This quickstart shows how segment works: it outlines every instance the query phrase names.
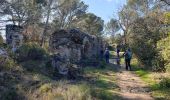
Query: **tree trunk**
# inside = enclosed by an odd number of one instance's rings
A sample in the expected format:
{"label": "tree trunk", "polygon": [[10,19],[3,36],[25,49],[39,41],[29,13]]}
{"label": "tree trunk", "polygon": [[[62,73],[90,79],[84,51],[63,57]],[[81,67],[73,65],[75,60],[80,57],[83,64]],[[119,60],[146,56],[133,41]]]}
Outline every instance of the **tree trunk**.
{"label": "tree trunk", "polygon": [[54,0],[50,0],[49,3],[48,7],[47,16],[46,22],[44,28],[44,30],[42,34],[42,38],[40,46],[43,47],[43,46],[45,42],[45,38],[47,30],[48,22],[49,24],[49,19],[51,11],[51,5],[53,1]]}
{"label": "tree trunk", "polygon": [[124,31],[124,43],[126,46],[127,42],[127,33],[128,32]]}

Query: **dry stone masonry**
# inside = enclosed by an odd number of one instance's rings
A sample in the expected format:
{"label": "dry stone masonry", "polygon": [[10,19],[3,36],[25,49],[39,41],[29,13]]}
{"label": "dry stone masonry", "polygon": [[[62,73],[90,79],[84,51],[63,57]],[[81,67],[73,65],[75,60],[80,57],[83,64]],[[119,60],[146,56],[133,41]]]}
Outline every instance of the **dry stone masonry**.
{"label": "dry stone masonry", "polygon": [[13,25],[6,25],[6,43],[14,49],[15,49],[22,45],[23,41],[23,37],[22,33],[23,29],[21,26]]}
{"label": "dry stone masonry", "polygon": [[[105,47],[104,43],[101,38],[79,31],[81,30],[75,29],[70,29],[66,30],[58,30],[51,35],[49,45],[50,49],[53,54],[52,61],[53,68],[59,72],[60,74],[65,75],[72,76],[69,74],[74,74],[75,76],[79,69],[82,64],[88,64],[90,63],[97,65],[99,60],[98,59],[100,56],[100,52],[102,49],[103,51]],[[13,25],[7,25],[6,28],[6,42],[12,49],[14,51],[23,44],[23,36],[22,31],[23,33],[23,28],[19,26]]]}
{"label": "dry stone masonry", "polygon": [[97,57],[99,57],[100,50],[104,48],[103,46],[102,39],[99,38],[80,31],[81,30],[75,29],[72,29],[68,30],[59,30],[55,32],[51,35],[50,43],[50,47],[52,51],[55,55],[53,59],[53,67],[58,69],[60,74],[68,74],[69,70],[68,70],[69,68],[75,66],[73,67],[78,67],[79,64],[84,60],[96,61]]}

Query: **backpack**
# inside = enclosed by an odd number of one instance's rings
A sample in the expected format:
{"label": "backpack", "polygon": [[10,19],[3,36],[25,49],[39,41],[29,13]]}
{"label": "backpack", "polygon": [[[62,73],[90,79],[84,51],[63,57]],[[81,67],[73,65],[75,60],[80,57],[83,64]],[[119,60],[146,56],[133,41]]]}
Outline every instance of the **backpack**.
{"label": "backpack", "polygon": [[132,57],[132,53],[128,51],[127,53],[126,51],[125,58],[127,59],[131,59]]}

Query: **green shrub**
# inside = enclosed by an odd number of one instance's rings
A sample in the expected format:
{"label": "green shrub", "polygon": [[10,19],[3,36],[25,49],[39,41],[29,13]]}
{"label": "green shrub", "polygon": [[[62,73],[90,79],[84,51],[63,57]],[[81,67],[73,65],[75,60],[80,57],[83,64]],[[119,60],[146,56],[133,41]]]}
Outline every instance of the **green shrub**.
{"label": "green shrub", "polygon": [[113,46],[108,46],[108,49],[112,51],[115,49]]}
{"label": "green shrub", "polygon": [[139,40],[136,39],[136,41],[134,38],[133,42],[135,42],[130,45],[132,49],[132,51],[135,55],[141,64],[142,64],[146,66],[150,66],[151,68],[152,64],[153,59],[154,61],[155,56],[157,53],[157,52],[153,46],[151,45],[153,44],[148,44],[147,41]]}
{"label": "green shrub", "polygon": [[[157,70],[158,68],[158,72],[162,67],[163,70],[162,66],[159,66],[163,63],[157,59],[159,55],[158,49],[155,47],[157,47],[157,43],[161,38],[161,34],[158,30],[160,29],[157,29],[159,24],[160,24],[158,20],[159,19],[157,19],[153,17],[149,17],[147,18],[140,18],[135,20],[135,25],[134,23],[131,27],[132,29],[130,31],[131,34],[130,35],[129,44],[132,49],[133,52],[136,56],[139,61],[142,65],[146,66],[146,68],[151,69],[152,69],[153,65]],[[155,24],[148,24],[148,22],[151,23],[157,23]]]}
{"label": "green shrub", "polygon": [[1,95],[3,96],[1,97],[0,95],[0,100],[23,100],[24,98],[25,97],[20,95],[15,91],[17,90],[10,88],[12,89],[8,89],[4,91]]}
{"label": "green shrub", "polygon": [[164,65],[168,72],[169,71],[170,73],[170,44],[169,46],[170,40],[170,32],[169,35],[167,38],[161,40],[157,43],[157,47],[159,51],[159,53],[163,59],[164,63]]}
{"label": "green shrub", "polygon": [[36,71],[40,72],[44,70],[45,71],[46,71],[45,68],[45,62],[41,61],[29,60],[27,61],[25,61],[20,64],[27,70],[30,71]]}
{"label": "green shrub", "polygon": [[158,58],[153,60],[152,61],[152,71],[161,72],[165,72],[166,70],[165,66],[164,65],[164,60],[160,59],[162,58]]}
{"label": "green shrub", "polygon": [[103,59],[100,63],[100,68],[103,68],[101,69],[106,68],[106,63]]}
{"label": "green shrub", "polygon": [[4,57],[0,56],[0,69],[10,70],[16,67],[16,65],[13,59],[12,59],[8,57]]}
{"label": "green shrub", "polygon": [[170,88],[170,78],[163,78],[160,82],[159,84],[161,88]]}
{"label": "green shrub", "polygon": [[28,43],[30,44],[25,44],[21,46],[18,50],[18,56],[17,57],[18,61],[22,61],[33,60],[40,60],[44,59],[47,55],[46,51],[38,45],[33,43]]}
{"label": "green shrub", "polygon": [[1,35],[0,36],[0,45],[3,45],[3,39]]}

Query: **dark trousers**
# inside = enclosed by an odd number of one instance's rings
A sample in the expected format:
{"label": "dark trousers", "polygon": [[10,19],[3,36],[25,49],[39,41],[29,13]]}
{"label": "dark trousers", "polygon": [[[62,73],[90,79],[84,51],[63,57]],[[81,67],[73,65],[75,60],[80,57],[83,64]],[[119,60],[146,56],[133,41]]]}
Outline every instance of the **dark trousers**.
{"label": "dark trousers", "polygon": [[125,59],[126,70],[129,70],[127,69],[131,70],[131,64],[130,66],[131,60],[132,59]]}
{"label": "dark trousers", "polygon": [[109,56],[105,56],[106,63],[109,63]]}
{"label": "dark trousers", "polygon": [[117,57],[121,56],[119,55],[119,51],[117,51]]}

